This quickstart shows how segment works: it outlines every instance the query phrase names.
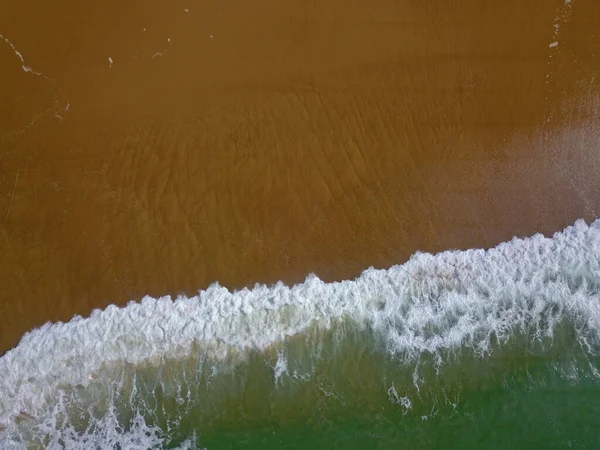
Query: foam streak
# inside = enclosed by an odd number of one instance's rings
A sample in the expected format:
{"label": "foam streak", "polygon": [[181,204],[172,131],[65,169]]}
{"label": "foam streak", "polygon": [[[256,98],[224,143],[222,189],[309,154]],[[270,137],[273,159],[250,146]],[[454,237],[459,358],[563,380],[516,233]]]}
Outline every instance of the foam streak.
{"label": "foam streak", "polygon": [[[348,322],[361,329],[368,329],[384,343],[390,356],[405,361],[418,362],[423,355],[430,355],[440,364],[444,363],[444,354],[466,348],[479,357],[485,357],[519,333],[535,341],[551,341],[565,319],[573,323],[577,341],[584,352],[596,351],[600,343],[600,219],[589,225],[581,220],[549,239],[539,234],[525,239],[515,239],[489,250],[448,251],[436,255],[417,253],[407,263],[384,270],[367,269],[356,279],[326,284],[312,274],[301,284],[289,287],[280,282],[273,286],[257,285],[253,288],[232,292],[216,283],[194,297],[143,298],[140,303],[132,302],[122,308],[112,305],[102,311],[96,310],[87,318],[75,317],[68,323],[47,324],[25,335],[18,346],[0,358],[0,426],[7,427],[24,414],[38,418],[38,411],[45,411],[63,386],[85,386],[95,379],[102,365],[119,363],[160,365],[163,358],[186,358],[194,347],[216,364],[234,358],[242,358],[251,350],[264,351],[291,336],[305,333],[311,329],[329,330],[335,323]],[[273,370],[281,377],[289,370],[286,354],[280,354]]]}
{"label": "foam streak", "polygon": [[55,83],[51,79],[41,72],[35,70],[25,62],[23,55],[10,40],[0,33],[0,38],[12,49],[14,54],[19,58],[22,70],[27,73],[44,78],[50,85],[53,94],[55,98],[54,101],[55,103],[54,108],[49,108],[36,114],[28,124],[20,128],[11,131],[0,137],[0,143],[3,143],[5,140],[23,135],[27,131],[35,124],[40,117],[50,112],[61,121],[65,120],[59,113],[64,112],[68,112],[70,108],[70,102],[63,98],[63,102],[59,101],[59,97],[56,93]]}

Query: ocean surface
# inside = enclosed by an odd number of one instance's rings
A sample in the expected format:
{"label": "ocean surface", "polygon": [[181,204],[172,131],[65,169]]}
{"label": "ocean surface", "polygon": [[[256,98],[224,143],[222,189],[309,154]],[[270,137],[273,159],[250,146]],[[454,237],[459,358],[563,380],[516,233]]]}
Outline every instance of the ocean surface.
{"label": "ocean surface", "polygon": [[280,0],[172,2],[162,0],[25,2],[6,0],[0,3],[0,450],[27,449],[534,449],[600,449],[600,93],[600,4],[599,0],[401,1]]}
{"label": "ocean surface", "polygon": [[0,358],[0,447],[4,449],[67,448],[172,449],[441,448],[545,448],[600,448],[600,219],[590,224],[580,221],[549,238],[539,235],[510,241],[488,250],[448,251],[435,255],[417,252],[407,263],[383,270],[367,269],[357,279],[327,284],[312,274],[300,285],[263,285],[232,292],[216,283],[192,297],[145,298],[121,308],[115,306],[63,323],[49,323],[26,334],[18,345]]}

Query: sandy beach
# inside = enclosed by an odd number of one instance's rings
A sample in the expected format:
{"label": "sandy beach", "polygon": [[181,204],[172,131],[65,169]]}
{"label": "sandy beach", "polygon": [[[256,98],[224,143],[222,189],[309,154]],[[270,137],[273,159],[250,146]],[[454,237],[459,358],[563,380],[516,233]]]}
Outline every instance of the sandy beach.
{"label": "sandy beach", "polygon": [[418,251],[489,247],[517,236],[556,232],[580,218],[590,220],[600,215],[600,7],[597,0],[483,2],[479,0],[416,2],[362,2],[281,0],[178,2],[143,1],[90,3],[70,1],[32,5],[6,0],[0,10],[0,353],[16,345],[24,333],[49,321],[65,321],[111,304],[123,305],[146,295],[192,294],[216,281],[232,289],[262,283],[297,283],[313,272],[326,281],[353,278],[370,266],[382,268],[401,263]]}

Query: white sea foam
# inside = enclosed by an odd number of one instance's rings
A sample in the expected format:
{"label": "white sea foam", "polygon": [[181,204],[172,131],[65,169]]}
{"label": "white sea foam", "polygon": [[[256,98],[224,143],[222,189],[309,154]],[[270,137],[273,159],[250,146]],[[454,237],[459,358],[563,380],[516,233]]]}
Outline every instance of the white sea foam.
{"label": "white sea foam", "polygon": [[[126,361],[131,364],[158,364],[163,357],[185,357],[193,346],[216,362],[254,350],[262,351],[290,336],[312,329],[329,329],[336,321],[347,320],[370,330],[384,342],[390,354],[405,360],[415,359],[424,353],[435,355],[465,347],[482,356],[493,350],[494,342],[504,343],[517,333],[525,333],[533,339],[552,339],[557,325],[563,318],[575,322],[578,341],[586,351],[597,345],[600,326],[600,219],[588,226],[580,219],[572,226],[550,238],[539,235],[524,239],[515,239],[489,250],[449,251],[436,255],[417,253],[407,263],[384,270],[367,269],[356,280],[326,283],[311,274],[304,283],[289,287],[280,282],[273,286],[260,285],[234,292],[215,284],[191,298],[181,297],[144,298],[138,303],[132,302],[122,308],[111,306],[102,311],[96,310],[88,318],[76,317],[67,323],[47,324],[26,334],[17,347],[0,358],[0,428],[11,428],[17,420],[38,420],[38,414],[57,401],[57,393],[65,386],[85,386],[94,379],[103,364]],[[289,368],[285,355],[279,354],[275,369],[278,381]]]}
{"label": "white sea foam", "polygon": [[412,407],[412,403],[408,396],[400,396],[395,387],[393,383],[392,385],[387,391],[390,402],[397,404],[402,407],[404,416],[405,416]]}

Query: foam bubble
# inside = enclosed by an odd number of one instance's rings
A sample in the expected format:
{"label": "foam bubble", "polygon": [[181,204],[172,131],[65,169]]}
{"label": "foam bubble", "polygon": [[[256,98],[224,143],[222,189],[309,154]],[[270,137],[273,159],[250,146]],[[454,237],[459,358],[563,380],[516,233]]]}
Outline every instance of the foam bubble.
{"label": "foam bubble", "polygon": [[[88,318],[75,317],[68,323],[47,324],[26,334],[17,347],[0,357],[0,426],[14,430],[17,422],[41,422],[39,414],[57,407],[64,386],[83,387],[96,381],[103,366],[125,362],[130,365],[160,365],[163,358],[186,358],[193,349],[215,363],[242,357],[250,351],[264,351],[290,337],[312,329],[327,330],[340,321],[352,322],[357,328],[370,329],[385,346],[390,355],[405,361],[414,360],[425,354],[437,356],[440,364],[444,353],[466,347],[479,356],[484,356],[516,334],[522,333],[536,340],[553,339],[558,324],[566,318],[576,323],[577,340],[585,351],[597,346],[600,327],[600,219],[589,225],[580,220],[549,239],[539,234],[525,239],[515,239],[489,250],[448,251],[436,255],[417,253],[407,263],[384,270],[367,269],[355,280],[327,283],[310,274],[304,283],[289,287],[280,282],[272,286],[259,285],[233,292],[215,283],[194,297],[145,297],[122,308],[112,305],[102,311],[95,309]],[[278,353],[273,369],[278,382],[284,374],[296,374],[283,353]],[[139,432],[150,439],[159,439],[157,434],[140,423]],[[108,430],[113,424],[109,414],[100,425]]]}

